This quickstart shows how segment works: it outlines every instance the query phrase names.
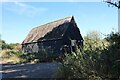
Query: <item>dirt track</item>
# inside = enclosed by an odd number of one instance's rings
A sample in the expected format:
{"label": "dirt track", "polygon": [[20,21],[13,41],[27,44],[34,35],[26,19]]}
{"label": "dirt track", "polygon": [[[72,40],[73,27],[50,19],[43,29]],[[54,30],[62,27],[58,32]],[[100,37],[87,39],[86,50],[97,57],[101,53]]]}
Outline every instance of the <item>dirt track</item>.
{"label": "dirt track", "polygon": [[60,76],[60,74],[58,70],[60,69],[58,69],[61,64],[59,63],[40,63],[38,64],[16,64],[18,65],[12,64],[3,64],[2,67],[2,71],[1,70],[0,72],[2,72],[2,79],[3,78],[59,78]]}

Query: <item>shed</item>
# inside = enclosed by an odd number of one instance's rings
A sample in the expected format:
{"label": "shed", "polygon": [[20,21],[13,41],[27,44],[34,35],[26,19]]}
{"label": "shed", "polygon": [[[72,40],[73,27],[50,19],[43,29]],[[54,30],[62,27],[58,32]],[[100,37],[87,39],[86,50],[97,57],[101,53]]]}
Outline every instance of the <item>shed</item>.
{"label": "shed", "polygon": [[55,54],[59,55],[65,52],[66,51],[73,51],[73,47],[76,46],[82,46],[83,42],[83,39],[80,33],[80,32],[79,28],[78,28],[73,16],[71,16],[58,20],[36,27],[31,30],[25,39],[22,43],[22,49],[24,52],[33,53],[33,52],[40,53],[44,51],[49,52],[51,52]]}

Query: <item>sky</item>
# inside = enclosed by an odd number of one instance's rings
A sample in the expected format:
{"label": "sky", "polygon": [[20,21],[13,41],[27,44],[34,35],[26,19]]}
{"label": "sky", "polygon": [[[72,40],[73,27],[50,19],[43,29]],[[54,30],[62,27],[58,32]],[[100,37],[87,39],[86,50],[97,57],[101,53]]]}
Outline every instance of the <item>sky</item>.
{"label": "sky", "polygon": [[2,35],[1,38],[7,42],[5,43],[22,43],[22,42],[28,34],[31,29],[44,24],[69,16],[74,16],[76,22],[82,36],[84,37],[88,32],[93,31],[97,31],[103,34],[108,34],[112,31],[114,30],[117,31],[118,27],[118,12],[117,8],[113,7],[108,7],[108,4],[107,4],[103,2],[20,2],[14,1],[16,2],[4,2],[1,4],[2,10],[2,28],[0,28],[2,30],[0,30]]}

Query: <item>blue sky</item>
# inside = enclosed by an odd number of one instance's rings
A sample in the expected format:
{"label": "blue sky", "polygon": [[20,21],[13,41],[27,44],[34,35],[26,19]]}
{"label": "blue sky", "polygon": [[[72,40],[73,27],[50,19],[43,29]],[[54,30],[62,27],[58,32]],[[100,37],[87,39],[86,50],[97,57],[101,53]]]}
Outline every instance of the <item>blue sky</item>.
{"label": "blue sky", "polygon": [[118,20],[118,13],[117,8],[113,7],[108,7],[108,5],[106,3],[102,2],[6,2],[2,3],[2,39],[6,41],[8,43],[22,43],[22,42],[25,38],[31,29],[33,28],[41,25],[47,23],[69,16],[73,15],[78,26],[83,37],[90,31],[91,31],[95,30],[104,34],[108,34],[112,31],[113,27],[117,32]]}

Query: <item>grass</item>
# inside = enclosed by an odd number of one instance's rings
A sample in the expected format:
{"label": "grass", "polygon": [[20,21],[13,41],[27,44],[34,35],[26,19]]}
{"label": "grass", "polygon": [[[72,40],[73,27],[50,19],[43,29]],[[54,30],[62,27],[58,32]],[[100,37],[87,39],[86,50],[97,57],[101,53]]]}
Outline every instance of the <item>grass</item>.
{"label": "grass", "polygon": [[[0,62],[5,63],[13,63],[14,64],[19,63],[25,61],[23,59],[19,57],[18,52],[19,51],[6,49],[4,50],[2,50],[0,54],[0,58],[3,60]],[[19,54],[20,54],[20,53],[19,52]]]}

